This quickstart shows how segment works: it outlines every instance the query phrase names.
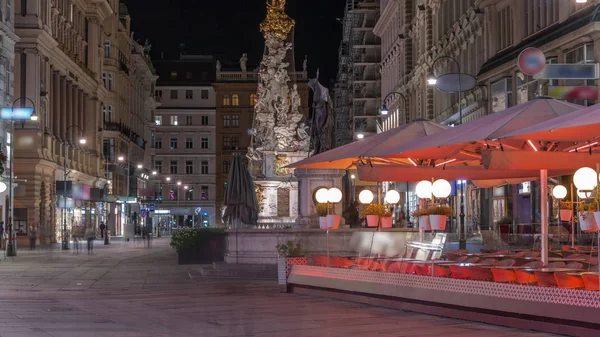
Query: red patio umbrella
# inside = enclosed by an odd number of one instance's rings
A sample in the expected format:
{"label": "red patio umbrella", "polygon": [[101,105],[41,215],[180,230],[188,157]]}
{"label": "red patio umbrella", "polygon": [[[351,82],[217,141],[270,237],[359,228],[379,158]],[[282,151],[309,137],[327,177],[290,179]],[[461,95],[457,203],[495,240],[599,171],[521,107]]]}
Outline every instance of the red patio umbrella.
{"label": "red patio umbrella", "polygon": [[370,157],[370,161],[378,161],[388,163],[402,163],[406,161],[402,160],[397,161],[388,159],[382,159],[371,156],[371,150],[379,145],[386,144],[402,144],[414,141],[447,129],[449,127],[437,123],[420,119],[376,135],[355,141],[349,144],[344,145],[288,165],[287,167],[294,168],[335,169],[347,169],[354,166],[354,163],[364,158]]}

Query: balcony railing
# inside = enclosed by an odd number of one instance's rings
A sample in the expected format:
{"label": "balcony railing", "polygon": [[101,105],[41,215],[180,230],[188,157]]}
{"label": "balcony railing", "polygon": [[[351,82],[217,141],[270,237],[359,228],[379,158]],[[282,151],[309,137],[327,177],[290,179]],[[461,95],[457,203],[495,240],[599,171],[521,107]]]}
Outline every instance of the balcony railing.
{"label": "balcony railing", "polygon": [[[258,72],[253,72],[231,71],[226,71],[220,72],[220,70],[217,74],[217,80],[222,81],[246,81],[251,80],[255,81],[259,79],[258,76]],[[293,72],[288,74],[292,80],[307,80],[307,72]]]}
{"label": "balcony railing", "polygon": [[146,141],[139,135],[124,124],[120,123],[107,121],[108,122],[104,122],[104,131],[115,131],[119,132],[124,136],[144,150],[146,147]]}

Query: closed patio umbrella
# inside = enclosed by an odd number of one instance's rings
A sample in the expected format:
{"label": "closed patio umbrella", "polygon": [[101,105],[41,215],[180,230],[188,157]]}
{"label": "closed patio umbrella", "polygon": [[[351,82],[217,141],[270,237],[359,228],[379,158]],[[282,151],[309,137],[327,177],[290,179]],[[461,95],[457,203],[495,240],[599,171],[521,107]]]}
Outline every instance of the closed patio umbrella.
{"label": "closed patio umbrella", "polygon": [[258,204],[253,180],[243,163],[240,154],[234,154],[233,159],[228,178],[224,201],[225,209],[223,213],[223,221],[227,224],[231,225],[235,228],[243,227],[243,225],[256,225],[258,217]]}

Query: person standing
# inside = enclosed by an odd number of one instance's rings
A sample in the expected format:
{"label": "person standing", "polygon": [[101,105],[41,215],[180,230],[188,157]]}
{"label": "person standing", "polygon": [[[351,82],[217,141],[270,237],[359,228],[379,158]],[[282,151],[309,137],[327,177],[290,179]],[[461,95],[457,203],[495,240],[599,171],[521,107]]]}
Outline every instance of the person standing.
{"label": "person standing", "polygon": [[36,249],[37,231],[36,226],[34,225],[30,227],[29,237],[30,245],[30,251],[35,251]]}
{"label": "person standing", "polygon": [[0,250],[3,246],[4,236],[4,222],[2,221],[0,221]]}
{"label": "person standing", "polygon": [[99,227],[101,232],[101,238],[104,239],[105,232],[106,226],[102,221]]}
{"label": "person standing", "polygon": [[408,226],[408,222],[404,211],[400,211],[399,214],[396,224],[397,227],[402,228],[407,228]]}
{"label": "person standing", "polygon": [[359,204],[358,201],[354,201],[343,213],[346,223],[346,224],[350,226],[350,228],[355,228],[360,227],[360,218],[359,214],[358,209]]}
{"label": "person standing", "polygon": [[88,224],[84,235],[87,241],[87,247],[89,256],[90,255],[93,253],[93,242],[95,238],[95,234],[91,224]]}

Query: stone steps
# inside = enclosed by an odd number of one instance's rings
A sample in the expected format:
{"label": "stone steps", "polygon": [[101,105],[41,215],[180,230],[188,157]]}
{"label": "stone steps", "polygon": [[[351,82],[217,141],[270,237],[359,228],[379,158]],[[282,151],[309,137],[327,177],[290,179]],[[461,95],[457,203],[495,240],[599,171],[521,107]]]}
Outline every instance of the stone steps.
{"label": "stone steps", "polygon": [[213,265],[200,267],[201,268],[190,273],[193,278],[195,276],[221,278],[240,278],[263,279],[277,279],[277,265],[237,264],[215,263]]}

